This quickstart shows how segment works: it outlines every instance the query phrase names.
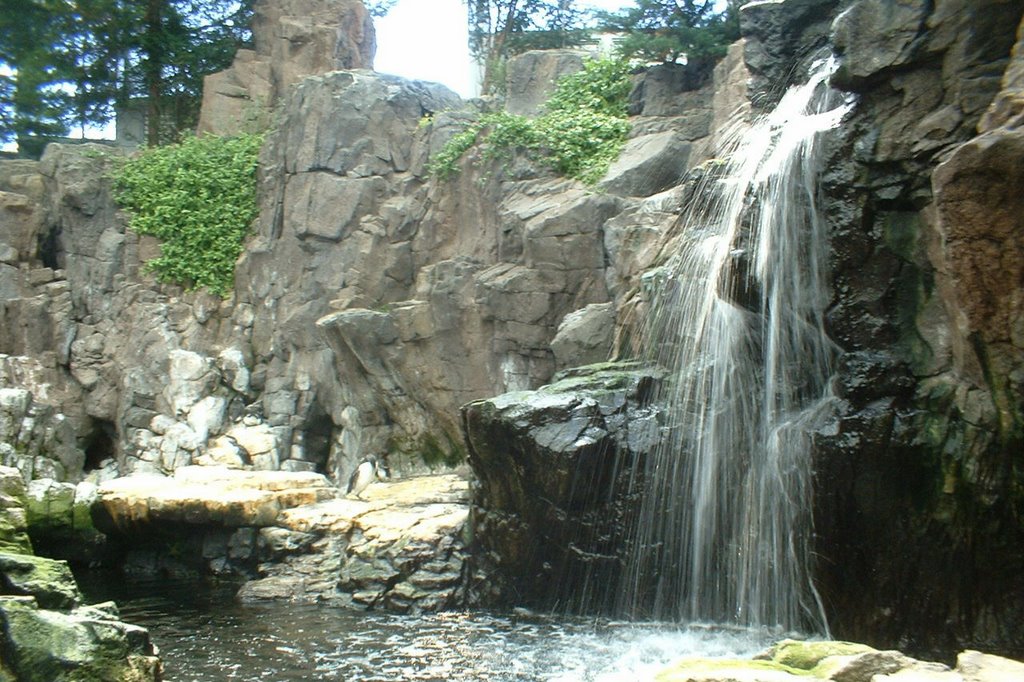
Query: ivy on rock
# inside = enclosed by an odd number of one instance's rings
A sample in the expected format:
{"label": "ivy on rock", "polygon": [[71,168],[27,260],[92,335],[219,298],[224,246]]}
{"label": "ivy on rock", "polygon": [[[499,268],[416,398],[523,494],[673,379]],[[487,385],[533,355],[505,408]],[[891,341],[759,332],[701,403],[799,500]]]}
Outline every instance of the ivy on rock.
{"label": "ivy on rock", "polygon": [[563,175],[578,179],[587,184],[594,184],[603,176],[622,148],[629,130],[627,107],[630,84],[628,63],[618,60],[604,59],[585,61],[583,70],[562,78],[545,106],[543,115],[535,119],[505,112],[485,114],[463,131],[453,136],[431,161],[430,172],[443,180],[458,171],[460,158],[473,146],[479,144],[484,161],[507,157],[515,150],[523,150]]}
{"label": "ivy on rock", "polygon": [[178,144],[148,149],[126,163],[114,178],[116,200],[130,215],[129,228],[140,234],[154,236],[161,240],[161,255],[145,264],[163,281],[181,284],[191,289],[205,287],[221,297],[232,290],[234,279],[234,267],[250,224],[257,217],[256,186],[257,159],[263,137],[257,133],[229,137],[208,135],[188,138]]}

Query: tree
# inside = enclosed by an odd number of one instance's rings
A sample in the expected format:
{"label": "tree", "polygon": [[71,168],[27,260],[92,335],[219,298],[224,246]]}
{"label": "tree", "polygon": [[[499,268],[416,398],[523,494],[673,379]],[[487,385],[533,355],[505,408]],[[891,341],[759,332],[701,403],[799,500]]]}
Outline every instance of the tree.
{"label": "tree", "polygon": [[364,0],[364,4],[373,17],[383,17],[396,5],[398,0]]}
{"label": "tree", "polygon": [[640,59],[644,61],[670,63],[684,59],[691,64],[711,64],[724,55],[728,44],[739,37],[738,0],[729,0],[724,11],[717,10],[718,0],[635,0],[635,6],[613,13],[599,12],[599,23],[604,30],[624,34],[617,46],[623,57]]}
{"label": "tree", "polygon": [[0,63],[5,67],[0,75],[0,141],[17,140],[20,148],[30,153],[36,151],[33,142],[41,146],[50,137],[63,134],[65,127],[63,113],[67,106],[68,93],[61,86],[67,75],[68,57],[60,48],[57,38],[62,29],[58,3],[51,0],[0,0]]}
{"label": "tree", "polygon": [[174,139],[196,123],[204,76],[229,66],[236,51],[251,39],[252,0],[0,0],[0,59],[8,74],[0,85],[0,138],[25,141],[66,134],[70,128],[104,124],[112,118],[116,106],[138,99],[146,102],[149,141],[151,145]]}
{"label": "tree", "polygon": [[583,29],[583,13],[573,0],[467,0],[470,54],[484,67],[482,90],[485,94],[494,90],[509,56],[531,49],[579,46],[588,38],[588,32]]}

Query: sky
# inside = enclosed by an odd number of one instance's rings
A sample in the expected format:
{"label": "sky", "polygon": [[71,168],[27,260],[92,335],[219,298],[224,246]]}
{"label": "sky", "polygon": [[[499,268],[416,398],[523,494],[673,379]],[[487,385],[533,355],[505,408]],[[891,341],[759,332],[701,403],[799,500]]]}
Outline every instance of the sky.
{"label": "sky", "polygon": [[[374,65],[378,72],[443,83],[464,97],[474,96],[473,79],[468,52],[466,8],[463,0],[400,0],[387,16],[375,19],[377,50]],[[629,0],[578,0],[581,7],[613,11],[634,4]]]}

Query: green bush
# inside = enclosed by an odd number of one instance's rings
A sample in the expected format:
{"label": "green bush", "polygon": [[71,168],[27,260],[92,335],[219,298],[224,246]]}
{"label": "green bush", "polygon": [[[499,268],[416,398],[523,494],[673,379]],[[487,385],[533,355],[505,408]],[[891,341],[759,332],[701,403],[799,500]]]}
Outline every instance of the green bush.
{"label": "green bush", "polygon": [[115,199],[130,215],[129,228],[140,234],[155,236],[162,241],[161,255],[146,264],[163,281],[175,282],[190,288],[206,287],[215,294],[223,295],[232,290],[235,264],[248,228],[257,215],[255,175],[262,134],[243,134],[233,137],[205,136],[188,138],[178,144],[148,149],[126,163],[115,178]]}
{"label": "green bush", "polygon": [[515,150],[522,150],[564,175],[592,184],[598,181],[619,153],[628,133],[627,103],[630,86],[628,67],[625,62],[613,60],[592,60],[585,63],[583,70],[562,78],[545,106],[543,115],[535,119],[503,112],[484,115],[465,130],[455,135],[432,160],[429,169],[431,173],[443,179],[458,171],[460,158],[474,145],[480,145],[482,159],[504,158]]}

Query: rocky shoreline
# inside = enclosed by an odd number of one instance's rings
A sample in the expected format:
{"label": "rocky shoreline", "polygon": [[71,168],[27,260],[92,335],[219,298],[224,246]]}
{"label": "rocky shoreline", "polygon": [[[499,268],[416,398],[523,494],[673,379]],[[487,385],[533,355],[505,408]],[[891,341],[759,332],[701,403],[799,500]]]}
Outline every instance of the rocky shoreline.
{"label": "rocky shoreline", "polygon": [[35,556],[28,535],[27,493],[20,471],[0,466],[0,679],[4,682],[155,682],[161,679],[161,665],[147,631],[142,628],[122,622],[115,603],[86,604],[66,562]]}

